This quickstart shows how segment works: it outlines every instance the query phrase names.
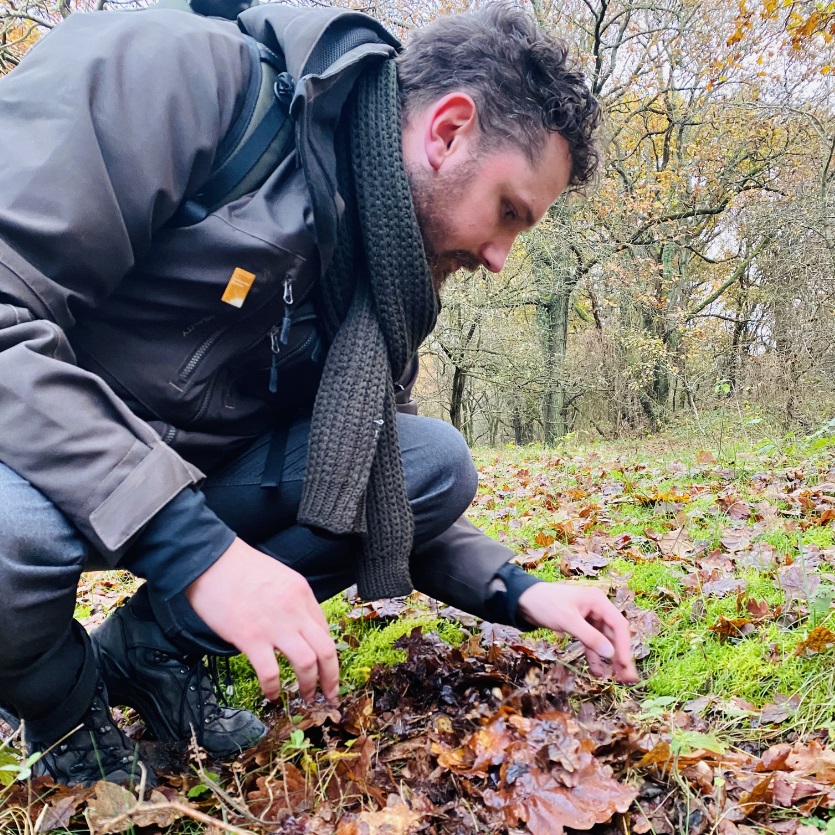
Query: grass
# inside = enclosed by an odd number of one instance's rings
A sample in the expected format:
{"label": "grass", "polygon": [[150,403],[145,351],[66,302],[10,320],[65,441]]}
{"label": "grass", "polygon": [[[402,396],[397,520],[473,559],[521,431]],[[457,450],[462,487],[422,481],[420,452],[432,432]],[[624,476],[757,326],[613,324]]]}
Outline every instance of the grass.
{"label": "grass", "polygon": [[[794,655],[797,646],[817,624],[835,629],[835,619],[829,598],[816,609],[814,601],[788,601],[774,573],[739,567],[732,573],[747,584],[743,597],[767,601],[772,609],[782,608],[783,617],[760,623],[751,635],[721,640],[708,628],[720,619],[740,616],[738,596],[715,597],[686,591],[681,578],[700,565],[665,561],[646,532],[678,529],[704,553],[723,552],[723,535],[750,530],[752,543],[764,542],[775,548],[780,564],[803,559],[807,552],[825,554],[817,573],[835,572],[835,525],[799,523],[795,506],[785,498],[762,492],[754,477],[762,474],[773,480],[783,470],[796,469],[804,488],[815,488],[835,466],[835,438],[797,439],[725,438],[721,450],[694,446],[692,437],[680,442],[669,436],[642,445],[606,443],[547,451],[538,447],[507,448],[499,459],[491,452],[491,465],[483,467],[483,495],[497,497],[496,486],[512,488],[503,503],[513,502],[513,479],[534,482],[508,512],[497,498],[491,512],[503,514],[488,522],[494,533],[521,550],[534,548],[536,531],[547,529],[552,515],[537,498],[547,490],[558,493],[557,514],[563,516],[571,503],[569,488],[582,484],[586,495],[580,503],[601,505],[600,519],[589,532],[613,537],[625,533],[637,539],[630,557],[616,556],[600,574],[614,585],[626,582],[639,606],[654,610],[662,622],[659,634],[648,640],[649,653],[642,663],[643,681],[640,689],[649,699],[672,699],[671,709],[701,695],[712,695],[726,710],[717,720],[730,737],[759,734],[757,709],[783,697],[798,696],[801,703],[779,728],[768,728],[767,733],[801,733],[835,723],[835,647],[810,657]],[[752,506],[751,518],[733,520],[717,501],[723,491]],[[547,580],[561,580],[558,557],[540,562],[533,572]],[[770,521],[758,522],[753,507],[765,500],[778,511]],[[750,702],[754,707],[730,716],[734,699]],[[477,524],[487,516],[478,500],[472,514]],[[793,481],[782,492],[786,494],[799,485]],[[665,494],[672,494],[675,501],[665,501]],[[564,471],[572,475],[560,483]]]}
{"label": "grass", "polygon": [[[660,622],[658,633],[646,640],[647,653],[640,663],[642,682],[634,688],[615,686],[608,691],[619,703],[639,703],[637,722],[656,728],[695,697],[711,696],[711,703],[701,715],[708,733],[720,744],[749,745],[802,736],[835,724],[835,645],[815,655],[796,655],[796,647],[816,625],[835,630],[832,596],[835,567],[835,524],[818,524],[807,500],[798,516],[793,490],[813,490],[820,482],[835,480],[835,438],[722,438],[721,446],[711,444],[710,435],[668,435],[638,442],[575,445],[570,441],[551,451],[537,446],[475,451],[483,479],[470,516],[484,530],[521,553],[542,554],[543,535],[555,539],[532,571],[547,581],[563,580],[562,557],[593,542],[610,561],[599,575],[614,590],[625,585],[634,593],[636,606],[654,611]],[[361,688],[376,664],[393,665],[405,657],[393,644],[417,625],[454,645],[467,638],[467,630],[456,622],[438,617],[436,608],[418,596],[409,600],[400,618],[361,617],[342,594],[323,604],[340,654],[342,692]],[[810,571],[821,575],[821,591],[815,600],[788,600],[778,581],[778,567],[815,555]],[[711,595],[684,579],[716,556],[729,558],[733,566],[726,574],[746,583],[743,594]],[[778,564],[760,572],[739,562],[723,543],[729,533],[772,546]],[[743,614],[748,600],[766,601],[771,612],[750,634],[720,639],[710,627]],[[230,661],[236,681],[235,703],[258,712],[266,707],[249,663],[241,656]],[[104,593],[85,595],[75,612],[80,619],[95,617],[131,590],[113,585]],[[677,529],[696,549],[695,556],[678,559],[660,552],[657,537]],[[761,725],[761,708],[786,697],[797,697],[797,708],[779,725]],[[3,809],[3,790],[0,785],[0,832],[29,832],[18,812]],[[748,519],[732,519],[723,508],[722,496],[732,496],[752,508]],[[282,661],[282,679],[290,685],[293,671]],[[773,511],[758,519],[763,502]],[[628,546],[613,540],[627,533]],[[298,751],[281,754],[299,760]]]}

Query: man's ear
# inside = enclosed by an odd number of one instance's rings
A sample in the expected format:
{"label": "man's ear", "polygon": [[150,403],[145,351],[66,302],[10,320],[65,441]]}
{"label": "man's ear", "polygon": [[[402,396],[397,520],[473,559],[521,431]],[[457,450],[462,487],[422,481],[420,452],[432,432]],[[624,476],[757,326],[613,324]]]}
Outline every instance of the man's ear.
{"label": "man's ear", "polygon": [[451,157],[466,151],[467,147],[475,141],[478,127],[476,103],[468,94],[461,92],[453,92],[438,100],[428,108],[425,123],[424,147],[427,159],[431,167],[436,170],[440,169],[444,162]]}

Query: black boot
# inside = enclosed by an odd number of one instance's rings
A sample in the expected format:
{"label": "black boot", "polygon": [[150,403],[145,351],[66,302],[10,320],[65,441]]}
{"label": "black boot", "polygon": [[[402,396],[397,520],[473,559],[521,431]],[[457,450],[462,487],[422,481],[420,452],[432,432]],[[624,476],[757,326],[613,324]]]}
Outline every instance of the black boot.
{"label": "black boot", "polygon": [[[31,768],[34,776],[49,775],[59,783],[67,785],[91,785],[100,780],[132,786],[138,786],[143,775],[136,747],[115,724],[110,713],[105,685],[99,681],[91,704],[78,722],[79,727],[60,739],[38,738],[33,730],[23,723],[23,734],[29,755],[39,751],[42,755]],[[20,723],[16,715],[8,708],[3,708],[1,716],[16,731]],[[153,771],[146,769],[146,788],[157,784]]]}
{"label": "black boot", "polygon": [[156,621],[139,619],[127,605],[112,614],[91,636],[99,667],[107,687],[111,705],[127,705],[138,711],[152,736],[162,740],[190,740],[193,732],[198,742],[212,757],[224,757],[238,753],[254,744],[264,736],[267,728],[249,711],[218,706],[211,679],[201,658],[183,653],[169,641]]}

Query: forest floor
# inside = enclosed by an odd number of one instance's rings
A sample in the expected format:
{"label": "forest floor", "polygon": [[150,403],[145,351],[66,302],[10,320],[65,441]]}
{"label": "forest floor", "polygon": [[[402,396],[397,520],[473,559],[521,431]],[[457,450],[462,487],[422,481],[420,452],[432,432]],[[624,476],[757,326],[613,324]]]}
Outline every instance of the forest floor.
{"label": "forest floor", "polygon": [[[234,761],[210,762],[198,750],[170,749],[143,739],[143,724],[130,710],[117,713],[147,759],[159,771],[161,787],[148,794],[102,783],[88,789],[56,787],[46,778],[29,778],[12,744],[0,745],[0,832],[228,832],[357,835],[592,832],[599,833],[835,835],[835,458],[835,438],[814,437],[773,441],[655,438],[629,443],[479,451],[480,491],[469,515],[491,535],[514,548],[522,565],[549,580],[570,579],[603,587],[630,621],[642,681],[631,687],[591,678],[575,642],[485,623],[420,596],[364,604],[344,594],[325,605],[341,654],[343,685],[340,703],[304,705],[289,682],[283,705],[265,705],[244,659],[235,659],[236,701],[259,711],[271,729],[264,741]],[[92,627],[133,591],[133,581],[123,572],[85,576],[76,616]]]}

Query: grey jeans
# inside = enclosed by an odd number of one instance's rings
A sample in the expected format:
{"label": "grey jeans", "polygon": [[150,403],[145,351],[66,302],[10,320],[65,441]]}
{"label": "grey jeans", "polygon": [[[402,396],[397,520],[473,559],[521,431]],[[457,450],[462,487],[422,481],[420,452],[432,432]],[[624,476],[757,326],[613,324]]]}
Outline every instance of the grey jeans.
{"label": "grey jeans", "polygon": [[[5,465],[0,464],[0,702],[11,706],[32,725],[64,724],[82,715],[92,697],[95,677],[88,637],[73,617],[77,586],[82,571],[96,568],[98,559],[75,528],[45,496]],[[295,523],[303,483],[309,422],[304,420],[290,428],[278,487],[260,486],[271,437],[262,437],[236,461],[208,477],[202,488],[209,506],[238,536],[305,575],[320,601],[353,584],[359,543],[355,537],[338,537],[314,532]],[[471,503],[477,484],[477,475],[464,439],[450,425],[424,416],[398,415],[398,431],[407,492],[415,519],[415,548],[419,548],[449,528]],[[229,654],[235,650],[216,636],[194,613],[182,593],[165,602],[147,591],[153,613],[171,639],[186,652]]]}

